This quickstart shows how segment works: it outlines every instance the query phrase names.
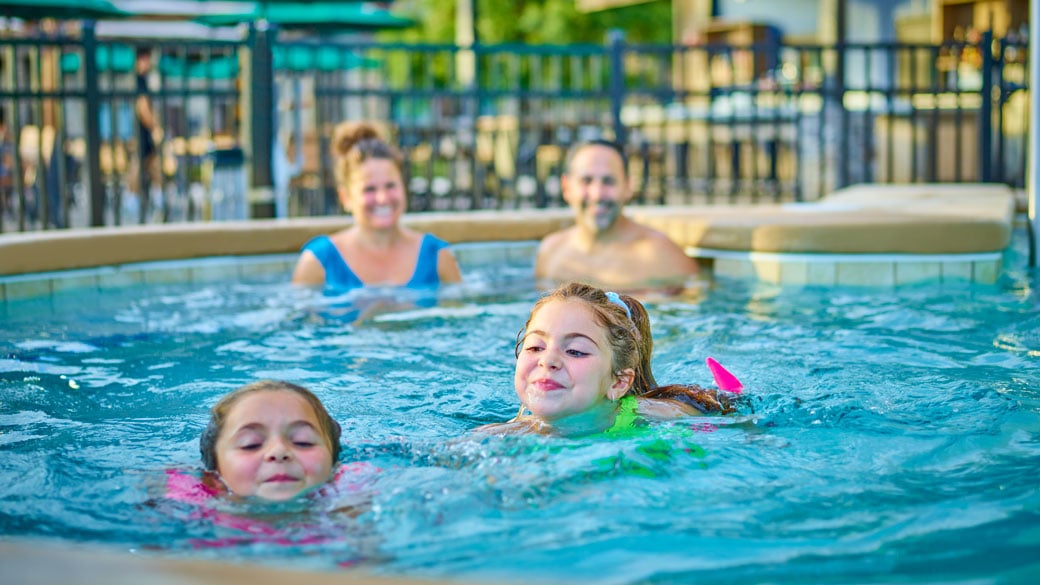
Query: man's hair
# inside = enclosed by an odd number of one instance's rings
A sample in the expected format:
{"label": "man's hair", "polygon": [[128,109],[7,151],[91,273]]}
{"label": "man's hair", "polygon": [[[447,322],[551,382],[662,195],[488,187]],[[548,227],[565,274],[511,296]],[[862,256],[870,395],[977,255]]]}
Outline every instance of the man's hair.
{"label": "man's hair", "polygon": [[622,161],[622,168],[626,178],[628,173],[628,158],[622,145],[615,141],[601,138],[586,140],[575,143],[569,150],[565,158],[564,173],[570,174],[572,162],[578,152],[587,147],[594,146],[603,146],[612,150],[618,154]]}

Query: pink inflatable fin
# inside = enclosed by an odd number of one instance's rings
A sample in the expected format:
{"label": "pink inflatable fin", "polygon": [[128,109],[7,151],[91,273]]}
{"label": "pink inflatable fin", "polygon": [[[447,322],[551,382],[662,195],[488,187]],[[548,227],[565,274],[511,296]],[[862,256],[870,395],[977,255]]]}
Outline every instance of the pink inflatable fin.
{"label": "pink inflatable fin", "polygon": [[706,362],[719,389],[730,393],[739,394],[743,389],[743,385],[737,378],[714,359],[708,356]]}

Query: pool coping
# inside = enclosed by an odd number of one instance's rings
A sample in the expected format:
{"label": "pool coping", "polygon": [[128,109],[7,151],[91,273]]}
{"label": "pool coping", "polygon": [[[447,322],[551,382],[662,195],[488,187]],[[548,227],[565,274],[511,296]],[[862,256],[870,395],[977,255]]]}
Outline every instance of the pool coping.
{"label": "pool coping", "polygon": [[137,585],[143,583],[160,583],[165,585],[236,584],[263,585],[281,585],[302,581],[310,585],[341,585],[345,584],[372,585],[429,585],[446,582],[437,580],[372,575],[362,567],[339,571],[278,567],[267,564],[250,564],[170,557],[159,551],[131,551],[100,545],[72,545],[39,539],[0,540],[0,576],[4,583],[24,585],[49,584],[74,585]]}
{"label": "pool coping", "polygon": [[[787,285],[888,286],[926,282],[994,283],[1002,272],[1002,252],[1009,247],[1016,209],[1016,192],[1002,184],[916,184],[912,185],[860,185],[840,190],[815,203],[746,205],[629,206],[625,212],[634,219],[663,231],[718,277],[756,280]],[[0,300],[17,299],[50,294],[72,287],[107,287],[121,283],[189,281],[206,277],[200,270],[169,265],[167,273],[141,269],[144,263],[220,257],[258,257],[296,254],[306,240],[351,226],[349,216],[171,224],[0,234]],[[574,223],[571,210],[565,209],[417,213],[405,215],[402,223],[418,231],[430,232],[454,244],[482,242],[532,242]],[[90,268],[102,269],[95,284],[93,276],[74,271]],[[282,257],[272,269],[289,272]]]}

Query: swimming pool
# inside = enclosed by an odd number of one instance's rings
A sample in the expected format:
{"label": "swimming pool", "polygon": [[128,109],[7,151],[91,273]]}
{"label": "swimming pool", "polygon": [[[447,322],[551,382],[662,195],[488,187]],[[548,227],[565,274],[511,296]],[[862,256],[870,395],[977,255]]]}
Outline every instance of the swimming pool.
{"label": "swimming pool", "polygon": [[[329,299],[284,285],[285,274],[258,274],[233,280],[114,289],[88,298],[74,289],[51,297],[7,302],[0,334],[0,531],[4,537],[34,537],[174,555],[333,570],[357,563],[378,574],[465,580],[613,583],[1023,582],[1040,574],[1040,277],[1024,268],[1024,236],[1019,234],[998,285],[923,286],[888,289],[785,287],[722,280],[698,302],[652,303],[658,381],[710,382],[703,358],[713,355],[745,381],[752,403],[740,417],[698,419],[693,444],[666,426],[652,436],[615,441],[472,437],[472,427],[512,417],[517,402],[511,387],[514,337],[536,296],[526,263],[464,267],[471,284],[446,291],[438,305],[378,315],[359,325],[338,318],[351,299]],[[263,377],[290,379],[315,389],[344,426],[344,460],[369,462],[380,467],[353,518],[332,517],[323,511],[264,510],[300,516],[337,538],[284,546],[261,539],[219,548],[198,545],[227,534],[161,497],[165,470],[198,465],[197,440],[210,405],[231,387]]]}

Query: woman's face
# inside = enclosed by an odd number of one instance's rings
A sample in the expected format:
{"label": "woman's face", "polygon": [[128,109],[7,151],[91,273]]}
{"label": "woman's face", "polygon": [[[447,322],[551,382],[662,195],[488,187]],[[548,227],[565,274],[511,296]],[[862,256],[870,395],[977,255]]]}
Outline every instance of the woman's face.
{"label": "woman's face", "polygon": [[311,405],[302,397],[291,391],[258,391],[244,396],[231,407],[216,443],[217,472],[232,493],[241,496],[255,496],[273,500],[289,499],[306,489],[325,482],[330,478],[333,463],[329,439],[321,434],[318,418]]}
{"label": "woman's face", "polygon": [[606,335],[606,329],[597,323],[593,311],[584,302],[575,299],[549,301],[537,309],[530,321],[521,345],[515,372],[514,385],[519,398],[535,416],[550,421],[585,412],[609,400],[615,400],[624,394],[631,382],[631,376],[617,376],[612,367],[612,349]]}
{"label": "woman's face", "polygon": [[402,175],[395,161],[387,159],[372,158],[364,161],[351,173],[347,185],[340,188],[340,197],[345,208],[353,214],[357,223],[362,226],[378,229],[394,227],[406,209],[406,195]]}

